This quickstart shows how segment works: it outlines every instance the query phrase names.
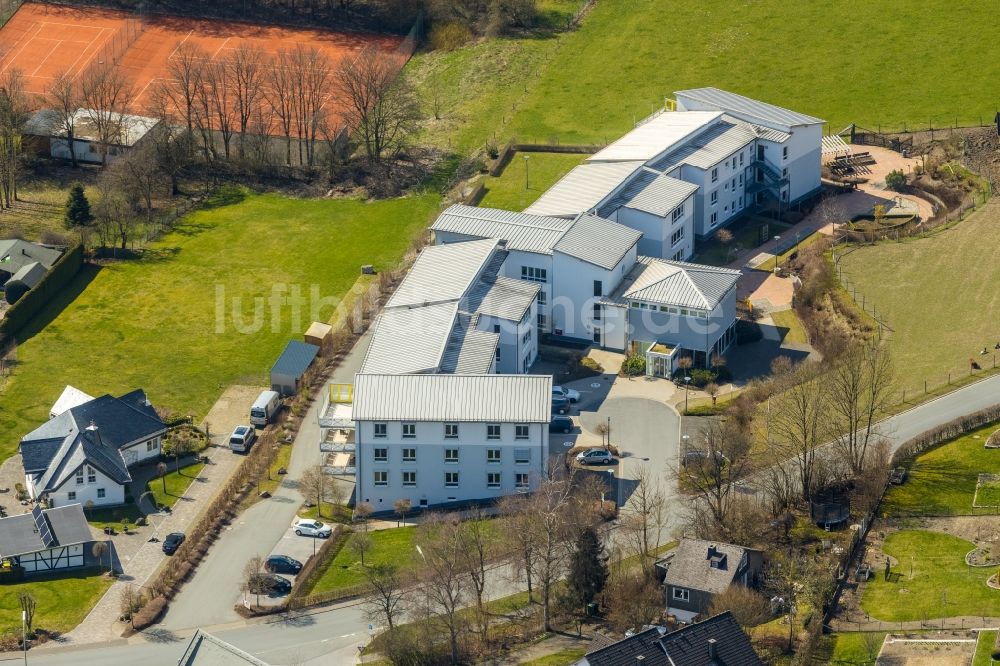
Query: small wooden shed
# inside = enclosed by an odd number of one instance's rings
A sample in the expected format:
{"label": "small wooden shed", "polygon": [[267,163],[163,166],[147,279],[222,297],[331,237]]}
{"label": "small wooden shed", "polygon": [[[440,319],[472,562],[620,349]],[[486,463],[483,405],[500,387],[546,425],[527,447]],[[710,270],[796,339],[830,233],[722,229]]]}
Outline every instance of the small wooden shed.
{"label": "small wooden shed", "polygon": [[329,349],[333,339],[332,326],[319,322],[312,322],[308,329],[304,335],[304,342],[320,347],[321,353],[326,353]]}

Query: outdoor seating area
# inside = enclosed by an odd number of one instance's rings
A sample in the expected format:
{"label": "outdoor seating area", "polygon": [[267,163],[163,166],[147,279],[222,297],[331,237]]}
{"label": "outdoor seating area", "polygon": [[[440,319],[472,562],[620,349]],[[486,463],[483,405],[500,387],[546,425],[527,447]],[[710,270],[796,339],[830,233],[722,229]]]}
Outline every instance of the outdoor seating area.
{"label": "outdoor seating area", "polygon": [[872,173],[870,167],[877,162],[870,152],[866,152],[854,153],[838,156],[833,159],[828,163],[829,167],[834,174],[840,176],[863,175],[868,175]]}

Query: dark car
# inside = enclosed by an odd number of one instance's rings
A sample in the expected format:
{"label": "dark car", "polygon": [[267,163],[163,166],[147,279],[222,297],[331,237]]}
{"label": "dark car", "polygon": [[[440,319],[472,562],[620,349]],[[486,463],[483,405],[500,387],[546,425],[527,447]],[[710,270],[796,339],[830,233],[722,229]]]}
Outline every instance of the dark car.
{"label": "dark car", "polygon": [[248,582],[248,589],[253,594],[280,595],[288,594],[292,588],[292,583],[287,578],[271,573],[259,573],[252,575]]}
{"label": "dark car", "polygon": [[266,571],[273,573],[282,573],[294,575],[298,574],[302,567],[302,563],[286,555],[273,555],[266,559],[265,566]]}
{"label": "dark car", "polygon": [[183,533],[169,533],[163,542],[162,547],[163,552],[168,555],[174,554],[178,548],[184,541],[186,537]]}
{"label": "dark car", "polygon": [[552,401],[552,411],[561,414],[567,414],[570,410],[571,406],[570,399],[563,397],[553,396]]}
{"label": "dark car", "polygon": [[549,425],[549,433],[568,433],[572,432],[575,426],[571,418],[567,416],[553,416]]}

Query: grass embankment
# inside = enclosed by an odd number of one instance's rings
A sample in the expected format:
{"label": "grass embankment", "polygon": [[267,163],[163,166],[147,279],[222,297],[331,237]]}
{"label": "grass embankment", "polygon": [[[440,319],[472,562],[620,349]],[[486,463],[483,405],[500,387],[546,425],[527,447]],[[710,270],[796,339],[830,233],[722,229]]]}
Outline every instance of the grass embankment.
{"label": "grass embankment", "polygon": [[[359,538],[358,533],[352,533],[309,592],[314,594],[361,584],[366,580],[361,559],[351,544]],[[411,560],[416,554],[413,543],[414,527],[403,527],[395,529],[372,531],[368,532],[372,547],[365,553],[365,566],[369,567],[384,564],[400,564]]]}
{"label": "grass embankment", "polygon": [[808,344],[808,337],[804,327],[799,317],[793,309],[770,312],[771,318],[777,328],[783,332],[783,341],[789,343]]}
{"label": "grass embankment", "polygon": [[23,331],[14,371],[0,393],[0,461],[14,453],[19,438],[46,420],[48,409],[67,383],[93,394],[121,394],[138,387],[145,388],[153,404],[183,414],[204,415],[226,385],[248,379],[259,381],[289,339],[298,337],[313,319],[328,320],[338,302],[355,282],[361,264],[372,263],[378,270],[395,266],[438,206],[441,197],[432,194],[375,202],[356,200],[305,200],[231,190],[209,207],[186,216],[172,233],[150,247],[140,259],[112,264],[103,268],[85,267],[75,281]]}
{"label": "grass embankment", "polygon": [[47,576],[33,577],[26,582],[0,585],[0,598],[4,599],[0,607],[0,635],[10,631],[20,635],[21,623],[21,610],[17,599],[20,592],[29,592],[36,600],[34,627],[51,631],[66,632],[79,624],[112,583],[111,579],[93,570]]}
{"label": "grass embankment", "polygon": [[531,204],[565,174],[585,160],[588,156],[584,154],[546,153],[527,152],[515,154],[500,176],[485,178],[487,192],[479,206],[521,211]]}

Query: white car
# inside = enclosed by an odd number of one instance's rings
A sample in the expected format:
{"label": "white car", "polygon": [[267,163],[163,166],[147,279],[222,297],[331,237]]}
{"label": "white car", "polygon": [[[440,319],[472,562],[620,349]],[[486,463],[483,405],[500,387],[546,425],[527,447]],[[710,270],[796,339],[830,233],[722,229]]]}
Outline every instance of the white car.
{"label": "white car", "polygon": [[249,450],[256,438],[256,432],[252,426],[242,425],[238,425],[234,430],[230,438],[230,447],[233,452],[244,453]]}
{"label": "white car", "polygon": [[297,519],[294,523],[294,531],[297,536],[311,536],[325,539],[331,536],[333,530],[330,526],[318,521],[311,519]]}
{"label": "white car", "polygon": [[578,402],[580,398],[580,394],[578,391],[571,389],[567,389],[561,386],[552,386],[552,393],[553,397],[560,397],[568,399],[572,403]]}

